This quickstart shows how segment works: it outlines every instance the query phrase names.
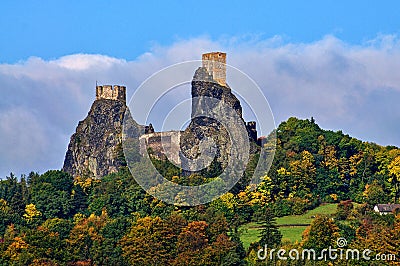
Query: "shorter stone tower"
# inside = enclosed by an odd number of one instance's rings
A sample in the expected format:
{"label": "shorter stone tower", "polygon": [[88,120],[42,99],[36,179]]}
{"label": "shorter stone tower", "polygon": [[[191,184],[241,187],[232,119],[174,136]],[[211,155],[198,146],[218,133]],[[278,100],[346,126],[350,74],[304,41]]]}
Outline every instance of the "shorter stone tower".
{"label": "shorter stone tower", "polygon": [[107,99],[123,101],[121,102],[126,103],[126,88],[125,86],[113,85],[115,86],[109,85],[105,85],[101,86],[96,86],[96,100],[103,99]]}
{"label": "shorter stone tower", "polygon": [[223,86],[226,86],[226,53],[220,52],[213,52],[209,53],[206,53],[202,55],[202,66],[207,69],[207,70],[211,76],[212,75],[214,80]]}

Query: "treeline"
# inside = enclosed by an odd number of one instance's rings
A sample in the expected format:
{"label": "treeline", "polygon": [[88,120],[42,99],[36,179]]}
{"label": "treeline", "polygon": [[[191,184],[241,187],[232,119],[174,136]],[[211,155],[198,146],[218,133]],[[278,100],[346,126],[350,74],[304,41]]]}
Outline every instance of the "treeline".
{"label": "treeline", "polygon": [[400,195],[399,185],[400,181],[400,149],[393,146],[384,147],[373,143],[363,142],[344,134],[340,131],[336,132],[321,129],[313,119],[300,120],[294,117],[285,122],[281,123],[277,129],[277,147],[274,161],[264,183],[258,189],[264,195],[269,195],[267,201],[276,202],[281,213],[277,215],[298,214],[302,213],[307,205],[313,206],[315,201],[324,202],[337,202],[350,199],[355,202],[362,203],[367,202],[372,205],[379,203],[397,203]]}
{"label": "treeline", "polygon": [[[373,143],[363,142],[339,131],[335,132],[321,129],[315,122],[313,118],[303,120],[292,117],[279,125],[276,131],[277,141],[275,156],[270,170],[263,178],[263,182],[255,189],[247,186],[250,180],[258,159],[258,154],[252,155],[243,177],[230,192],[234,195],[240,206],[251,205],[250,217],[258,210],[268,206],[273,209],[276,216],[281,216],[293,214],[302,214],[308,209],[314,208],[323,202],[331,203],[349,200],[359,203],[367,203],[372,206],[379,203],[398,203],[400,195],[400,149],[393,146],[381,146]],[[153,160],[158,170],[171,180],[186,185],[203,183],[209,180],[213,173],[197,174],[189,176],[180,175],[179,171],[174,165]],[[220,168],[215,166],[215,173],[219,172]]]}
{"label": "treeline", "polygon": [[167,205],[145,193],[136,183],[127,169],[123,169],[118,173],[109,175],[100,180],[88,178],[78,178],[74,180],[69,174],[59,171],[49,171],[41,175],[32,173],[19,181],[13,175],[0,182],[0,261],[2,265],[196,265],[241,265],[246,254],[237,234],[231,229],[223,213],[213,206],[200,206],[193,208],[177,208],[171,205]]}
{"label": "treeline", "polygon": [[[338,236],[345,236],[351,243],[368,244],[369,236],[385,246],[390,245],[374,231],[379,230],[393,235],[400,222],[392,216],[386,220],[373,214],[372,208],[375,203],[398,202],[400,191],[400,150],[395,147],[385,147],[360,141],[340,132],[322,130],[313,119],[305,120],[291,118],[277,127],[277,147],[274,162],[269,172],[263,177],[263,181],[255,190],[246,185],[256,165],[257,155],[252,156],[242,180],[232,190],[211,203],[194,207],[179,207],[168,205],[146,193],[134,180],[127,168],[98,180],[90,177],[78,177],[74,179],[67,173],[52,170],[40,175],[35,172],[20,178],[11,175],[0,182],[0,265],[233,265],[258,264],[254,253],[267,239],[268,232],[276,232],[273,217],[294,214],[301,214],[323,202],[356,202],[357,208],[353,205],[341,208],[327,232],[333,231],[331,242]],[[175,182],[187,185],[197,185],[212,179],[212,173],[199,173],[189,176],[182,175],[176,167],[167,162],[152,161],[162,173]],[[257,220],[264,231],[261,242],[253,244],[251,249],[246,252],[239,238],[241,224]],[[318,226],[313,226],[306,233],[301,247],[316,240]],[[281,242],[278,236],[273,245],[289,245]],[[216,173],[221,171],[219,165],[212,165]],[[391,243],[397,243],[396,237]]]}

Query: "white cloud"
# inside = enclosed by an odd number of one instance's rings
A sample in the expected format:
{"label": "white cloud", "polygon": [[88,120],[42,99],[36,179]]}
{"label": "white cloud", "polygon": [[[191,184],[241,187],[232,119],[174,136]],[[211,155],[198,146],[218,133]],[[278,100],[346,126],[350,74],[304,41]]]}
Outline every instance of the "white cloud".
{"label": "white cloud", "polygon": [[400,145],[399,130],[400,109],[397,104],[400,94],[400,42],[397,36],[384,35],[360,45],[350,45],[332,36],[328,36],[315,43],[288,43],[278,36],[268,39],[262,39],[258,36],[227,38],[218,40],[202,37],[186,40],[181,40],[170,46],[154,46],[151,50],[132,61],[101,55],[75,54],[48,61],[36,57],[14,64],[0,64],[0,90],[2,94],[0,101],[0,177],[11,171],[21,174],[31,170],[43,172],[48,169],[61,168],[70,135],[74,132],[78,121],[85,117],[95,97],[95,82],[102,84],[122,84],[128,86],[128,98],[137,86],[153,73],[171,64],[187,60],[201,59],[201,53],[216,50],[226,51],[228,55],[228,63],[245,72],[259,84],[270,103],[276,119],[277,123],[291,116],[306,118],[314,116],[323,128],[341,130],[353,136],[383,144]]}
{"label": "white cloud", "polygon": [[29,171],[34,170],[38,165],[45,163],[46,154],[49,150],[49,143],[45,131],[36,115],[22,108],[12,108],[1,113],[0,114],[0,130],[1,134],[0,143],[1,158],[0,169],[1,173],[9,173],[12,171],[19,171],[22,169],[25,171]]}
{"label": "white cloud", "polygon": [[59,59],[49,62],[54,63],[64,68],[71,70],[82,71],[93,67],[105,69],[112,67],[116,64],[123,64],[127,62],[124,60],[114,58],[102,55],[75,54],[73,55],[64,56]]}

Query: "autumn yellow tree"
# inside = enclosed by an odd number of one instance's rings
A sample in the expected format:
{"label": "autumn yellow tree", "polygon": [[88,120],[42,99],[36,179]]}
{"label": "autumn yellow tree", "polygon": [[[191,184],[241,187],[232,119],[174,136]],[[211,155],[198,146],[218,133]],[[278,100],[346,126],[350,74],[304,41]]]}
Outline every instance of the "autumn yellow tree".
{"label": "autumn yellow tree", "polygon": [[[395,258],[400,258],[400,214],[397,214],[395,218],[395,222],[393,228],[388,235],[389,237],[389,241],[387,241],[387,243],[386,248],[388,253],[393,254],[397,257]],[[398,260],[396,265],[400,265],[400,263]]]}
{"label": "autumn yellow tree", "polygon": [[400,156],[395,157],[393,160],[389,165],[388,167],[390,176],[388,180],[390,182],[391,186],[392,194],[394,198],[395,203],[396,202],[399,200],[400,192]]}
{"label": "autumn yellow tree", "polygon": [[164,221],[159,217],[146,217],[144,218],[139,218],[132,226],[129,233],[121,239],[120,244],[121,244],[124,256],[131,265],[170,265],[174,254],[174,233],[172,228]]}
{"label": "autumn yellow tree", "polygon": [[306,150],[301,153],[301,160],[295,160],[290,163],[290,172],[293,179],[293,186],[292,190],[296,193],[293,194],[300,194],[300,197],[310,193],[315,186],[315,180],[316,172],[315,161],[313,155],[308,151]]}
{"label": "autumn yellow tree", "polygon": [[322,165],[328,169],[332,170],[338,166],[338,160],[336,156],[336,151],[335,146],[331,145],[328,145],[323,135],[318,136],[318,141],[320,145],[318,152],[319,155],[322,155],[323,158]]}
{"label": "autumn yellow tree", "polygon": [[269,176],[265,175],[265,176],[261,178],[261,183],[254,189],[253,187],[249,186],[246,190],[245,192],[248,196],[248,202],[246,202],[252,206],[257,205],[261,207],[264,207],[271,203],[273,199],[273,195],[272,194],[274,186],[272,179]]}
{"label": "autumn yellow tree", "polygon": [[37,210],[35,205],[33,204],[28,204],[25,209],[25,213],[23,216],[25,220],[26,220],[28,224],[33,224],[37,223],[40,219],[42,215],[42,213],[38,210]]}
{"label": "autumn yellow tree", "polygon": [[18,236],[13,239],[13,240],[11,244],[7,247],[7,249],[4,254],[7,258],[10,263],[16,265],[24,265],[19,263],[23,262],[22,261],[21,255],[26,252],[29,246],[23,238],[19,236]]}
{"label": "autumn yellow tree", "polygon": [[94,256],[95,251],[92,247],[97,246],[105,239],[100,233],[101,228],[102,229],[109,219],[107,213],[103,211],[103,213],[99,216],[92,214],[87,218],[82,218],[77,221],[71,231],[67,242],[69,250],[72,256],[71,261],[85,261],[92,260]]}

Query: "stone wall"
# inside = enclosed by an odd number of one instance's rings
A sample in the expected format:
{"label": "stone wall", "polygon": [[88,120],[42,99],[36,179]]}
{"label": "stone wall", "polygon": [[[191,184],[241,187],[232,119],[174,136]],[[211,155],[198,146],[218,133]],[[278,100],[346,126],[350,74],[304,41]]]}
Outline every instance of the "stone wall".
{"label": "stone wall", "polygon": [[226,87],[226,53],[218,52],[210,52],[212,53],[207,53],[202,55],[202,66],[207,69],[208,73],[213,76],[213,79],[221,85]]}
{"label": "stone wall", "polygon": [[105,85],[101,86],[96,86],[96,100],[103,99],[107,99],[123,101],[121,102],[126,103],[126,88],[125,86],[113,85],[115,86],[109,85]]}
{"label": "stone wall", "polygon": [[153,156],[159,159],[169,159],[173,164],[180,166],[181,162],[179,154],[180,148],[180,141],[181,131],[169,131],[165,132],[154,132],[143,135],[139,138],[140,144],[140,154],[144,155],[148,151],[145,149],[150,149]]}

